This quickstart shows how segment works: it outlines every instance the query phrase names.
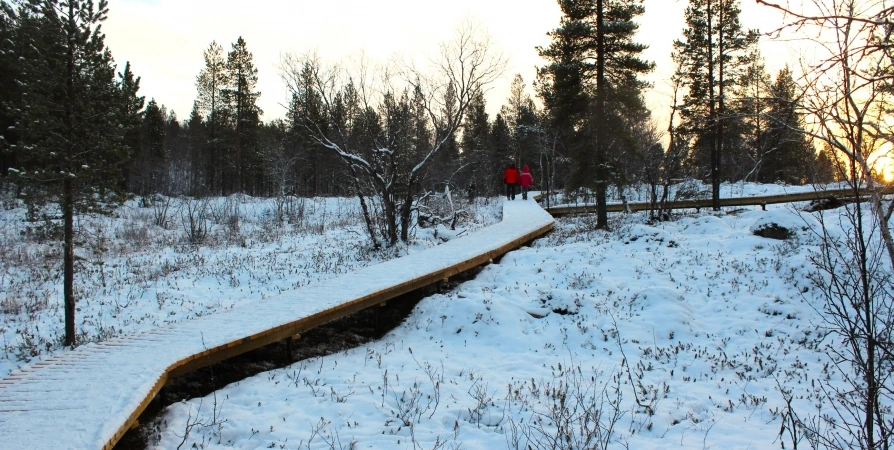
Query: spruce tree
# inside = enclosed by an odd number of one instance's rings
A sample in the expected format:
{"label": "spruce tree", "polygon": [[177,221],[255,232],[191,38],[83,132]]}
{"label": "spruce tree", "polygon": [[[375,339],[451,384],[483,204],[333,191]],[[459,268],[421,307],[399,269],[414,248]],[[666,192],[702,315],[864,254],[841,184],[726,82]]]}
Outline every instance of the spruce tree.
{"label": "spruce tree", "polygon": [[797,130],[805,130],[805,119],[801,111],[799,89],[789,68],[785,67],[778,72],[773,83],[768,86],[768,124],[766,140],[773,150],[767,162],[767,171],[770,176],[767,182],[781,181],[791,184],[802,184],[813,179],[813,168],[817,159],[816,152],[808,137]]}
{"label": "spruce tree", "polygon": [[745,118],[745,145],[742,152],[743,156],[738,163],[746,173],[741,179],[748,181],[764,182],[767,178],[767,165],[772,155],[776,150],[767,139],[768,119],[767,115],[769,106],[768,89],[770,78],[766,72],[764,62],[756,50],[749,56],[749,62],[739,83],[741,92],[740,99],[736,104],[731,106],[737,109],[738,113]]}
{"label": "spruce tree", "polygon": [[170,110],[165,120],[164,137],[164,143],[165,153],[168,157],[170,162],[169,175],[170,180],[167,191],[162,193],[166,195],[184,195],[191,192],[192,174],[192,167],[190,157],[190,149],[185,128],[176,115],[175,111]]}
{"label": "spruce tree", "polygon": [[507,122],[502,114],[497,114],[492,125],[490,141],[492,146],[491,159],[492,166],[496,168],[497,172],[490,178],[490,182],[487,185],[489,195],[498,195],[504,192],[502,185],[502,175],[508,164],[513,162],[511,154],[511,131]]}
{"label": "spruce tree", "polygon": [[118,73],[117,83],[121,96],[119,105],[124,135],[124,142],[132,158],[133,162],[125,167],[124,175],[126,188],[145,196],[145,185],[141,184],[145,179],[140,167],[134,167],[142,158],[140,136],[143,119],[143,109],[145,101],[144,97],[137,95],[140,87],[140,77],[136,77],[131,70],[130,63],[126,62],[124,71]]}
{"label": "spruce tree", "polygon": [[[443,190],[442,182],[449,178],[451,175],[463,165],[459,142],[455,133],[449,133],[445,137],[440,150],[434,157],[431,164],[428,169],[428,173],[437,174],[437,177],[428,180],[428,185],[425,187],[430,191]],[[445,90],[443,99],[441,103],[441,117],[451,117],[455,115],[458,108],[456,90],[451,84]],[[439,128],[443,128],[443,124],[434,124]]]}
{"label": "spruce tree", "polygon": [[191,167],[190,195],[197,196],[207,192],[209,184],[210,164],[207,148],[208,148],[207,141],[208,142],[204,118],[201,113],[198,101],[195,101],[188,120],[185,127],[186,139],[189,149],[189,159]]}
{"label": "spruce tree", "polygon": [[510,94],[505,105],[500,109],[512,132],[511,146],[513,162],[520,168],[527,164],[531,164],[537,159],[538,120],[536,108],[532,99],[526,92],[526,85],[521,75],[517,73],[510,86]]}
{"label": "spruce tree", "polygon": [[461,144],[462,153],[466,156],[466,161],[469,166],[467,170],[468,176],[464,178],[460,186],[465,187],[470,198],[481,194],[492,195],[490,191],[481,191],[489,186],[489,180],[499,176],[500,168],[492,163],[492,148],[490,144],[490,126],[483,93],[479,91],[474,98],[469,107],[469,111],[465,118],[465,124],[462,131]]}
{"label": "spruce tree", "polygon": [[409,94],[405,91],[399,96],[387,91],[379,108],[379,113],[382,119],[384,139],[380,144],[390,151],[384,154],[393,159],[394,170],[399,174],[397,178],[405,177],[412,168],[413,161],[408,157],[412,152],[413,143],[412,141],[414,124],[411,118],[411,108]]}
{"label": "spruce tree", "polygon": [[165,148],[166,130],[166,112],[163,106],[159,106],[154,99],[151,99],[145,110],[140,131],[140,157],[134,161],[140,169],[142,180],[142,195],[162,193],[167,193],[169,186],[169,157]]}
{"label": "spruce tree", "polygon": [[412,117],[414,122],[413,141],[410,158],[417,161],[421,159],[433,144],[433,132],[428,113],[426,110],[426,99],[418,83],[414,88],[411,101]]}
{"label": "spruce tree", "polygon": [[127,157],[123,139],[121,104],[122,92],[115,84],[115,70],[110,52],[105,46],[100,27],[108,12],[106,1],[50,0],[30,0],[23,3],[17,13],[23,31],[20,51],[15,55],[21,62],[22,107],[17,110],[15,125],[23,150],[18,166],[14,169],[22,183],[24,199],[35,206],[47,201],[57,206],[61,214],[63,249],[63,289],[65,316],[65,346],[76,345],[75,322],[76,299],[74,289],[75,261],[75,215],[89,212],[107,212],[108,201],[116,199],[122,182],[122,167]]}
{"label": "spruce tree", "polygon": [[[331,123],[338,122],[337,118],[326,118],[322,98],[313,88],[314,79],[312,63],[302,65],[296,84],[296,88],[291,98],[287,115],[288,143],[298,157],[296,178],[300,187],[300,194],[308,196],[333,195],[335,191],[333,179],[341,179],[340,164],[336,156],[324,150],[312,136],[312,130],[319,130],[324,133],[328,132]],[[337,175],[326,175],[336,173]]]}

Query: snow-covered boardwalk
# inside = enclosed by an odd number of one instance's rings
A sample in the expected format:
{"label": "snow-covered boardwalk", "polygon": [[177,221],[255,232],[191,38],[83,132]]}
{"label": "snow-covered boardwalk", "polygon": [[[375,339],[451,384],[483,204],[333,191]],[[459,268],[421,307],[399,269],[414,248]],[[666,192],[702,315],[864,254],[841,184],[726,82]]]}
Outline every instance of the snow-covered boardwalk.
{"label": "snow-covered boardwalk", "polygon": [[514,201],[505,203],[502,222],[422,252],[393,260],[262,301],[244,305],[222,313],[97,344],[88,344],[0,380],[0,449],[87,449],[112,448],[170,377],[298,333],[328,321],[370,306],[477,266],[549,231],[552,227],[553,218],[532,201]]}

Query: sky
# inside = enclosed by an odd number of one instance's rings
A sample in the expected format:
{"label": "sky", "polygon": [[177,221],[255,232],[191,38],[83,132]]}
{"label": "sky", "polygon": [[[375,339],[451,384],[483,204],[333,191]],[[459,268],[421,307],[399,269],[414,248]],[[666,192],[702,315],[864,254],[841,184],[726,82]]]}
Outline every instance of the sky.
{"label": "sky", "polygon": [[[288,52],[300,54],[314,50],[327,61],[342,61],[363,53],[373,61],[385,62],[396,55],[424,60],[436,51],[438,43],[447,40],[460,22],[469,18],[490,33],[497,50],[503,52],[509,61],[504,75],[487,94],[488,111],[493,117],[508,96],[510,81],[515,74],[521,74],[530,89],[535,76],[535,68],[544,65],[535,48],[550,43],[546,33],[558,25],[561,13],[554,0],[454,0],[448,3],[412,0],[343,0],[321,1],[293,0],[260,0],[248,3],[234,0],[115,0],[110,3],[109,18],[103,25],[107,43],[120,67],[129,60],[134,73],[142,78],[140,93],[175,111],[180,119],[187,119],[196,95],[195,80],[204,65],[202,53],[215,40],[228,51],[240,36],[245,39],[259,73],[260,104],[264,121],[284,117],[287,95],[276,68],[282,54]],[[667,81],[671,70],[670,54],[672,40],[680,36],[686,0],[645,0],[646,14],[640,18],[641,28],[638,40],[651,46],[643,56],[657,63],[657,70],[648,77],[655,87],[646,97],[652,108],[665,109],[670,104]],[[741,19],[745,27],[767,30],[779,24],[777,13],[750,0],[743,0]],[[781,68],[792,54],[783,43],[767,44],[763,50],[771,71]]]}

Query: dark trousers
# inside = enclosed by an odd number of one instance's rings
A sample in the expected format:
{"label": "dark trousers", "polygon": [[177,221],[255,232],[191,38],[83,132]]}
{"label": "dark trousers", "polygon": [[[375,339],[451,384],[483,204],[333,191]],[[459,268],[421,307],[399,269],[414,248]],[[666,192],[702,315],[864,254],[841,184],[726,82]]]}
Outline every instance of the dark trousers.
{"label": "dark trousers", "polygon": [[506,184],[506,193],[507,199],[513,200],[515,199],[516,191],[516,185],[514,184]]}
{"label": "dark trousers", "polygon": [[523,186],[522,188],[521,186],[521,191],[523,200],[527,200],[527,193],[528,193],[530,189],[531,188],[527,186]]}

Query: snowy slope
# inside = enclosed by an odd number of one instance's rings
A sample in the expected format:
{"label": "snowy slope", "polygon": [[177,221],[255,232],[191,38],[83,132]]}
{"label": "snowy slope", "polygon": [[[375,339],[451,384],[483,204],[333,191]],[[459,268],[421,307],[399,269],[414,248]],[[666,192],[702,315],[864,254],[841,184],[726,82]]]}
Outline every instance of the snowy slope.
{"label": "snowy slope", "polygon": [[[819,301],[807,275],[814,270],[808,259],[818,247],[816,216],[798,211],[801,204],[684,216],[672,222],[646,224],[642,214],[613,218],[612,232],[593,231],[590,218],[561,218],[551,236],[511,253],[450,293],[431,296],[422,301],[405,323],[378,342],[335,355],[309,360],[235,383],[215,393],[218,409],[213,411],[214,398],[194,399],[170,406],[161,422],[154,425],[160,439],[153,448],[199,447],[204,448],[369,448],[373,449],[442,448],[488,449],[513,448],[553,449],[562,429],[591,430],[587,436],[571,433],[572,449],[609,441],[608,448],[764,449],[780,447],[781,386],[794,392],[794,405],[804,413],[817,412],[808,388],[828,359],[817,339]],[[796,235],[786,242],[758,237],[752,232],[772,222],[790,228]],[[838,211],[828,211],[828,224],[836,224]],[[775,193],[762,186],[760,194]]]}

